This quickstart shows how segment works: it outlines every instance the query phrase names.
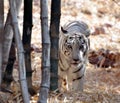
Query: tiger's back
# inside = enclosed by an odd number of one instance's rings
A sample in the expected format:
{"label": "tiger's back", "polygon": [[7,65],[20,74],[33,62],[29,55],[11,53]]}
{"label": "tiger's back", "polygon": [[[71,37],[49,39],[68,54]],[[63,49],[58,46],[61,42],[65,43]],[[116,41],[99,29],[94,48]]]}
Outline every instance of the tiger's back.
{"label": "tiger's back", "polygon": [[83,90],[84,76],[86,65],[88,55],[89,47],[89,38],[88,38],[90,34],[87,24],[83,23],[85,22],[78,21],[74,21],[72,22],[67,24],[62,27],[61,29],[59,41],[59,65],[58,69],[59,81],[59,90],[62,91],[74,91]]}

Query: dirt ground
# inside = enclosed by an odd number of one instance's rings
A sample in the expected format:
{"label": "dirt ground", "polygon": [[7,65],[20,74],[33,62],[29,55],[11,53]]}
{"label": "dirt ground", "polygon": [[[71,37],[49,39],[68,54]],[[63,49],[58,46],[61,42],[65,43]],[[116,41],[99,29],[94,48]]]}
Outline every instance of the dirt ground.
{"label": "dirt ground", "polygon": [[[61,0],[61,26],[66,22],[76,20],[81,20],[85,22],[89,25],[91,32],[90,40],[91,48],[90,46],[90,51],[98,51],[99,49],[103,49],[108,50],[114,53],[120,53],[120,1],[118,0]],[[49,99],[48,98],[49,103],[120,103],[120,58],[118,57],[116,62],[117,66],[113,67],[110,66],[106,68],[101,67],[97,67],[97,65],[93,65],[89,63],[87,64],[87,68],[85,78],[85,83],[84,92],[82,93],[79,92],[66,94],[58,94],[55,92],[50,94]],[[38,89],[40,84],[41,74],[41,69],[40,71],[41,63],[41,38],[39,13],[40,11],[39,6],[40,8],[39,0],[34,0],[33,17],[33,25],[32,46],[33,50],[32,55],[32,67],[34,71],[33,76],[33,84],[35,87],[37,91]],[[11,87],[14,92],[15,92],[13,96],[8,93],[4,93],[0,92],[0,98],[3,98],[0,103],[22,103],[21,100],[22,102],[21,94],[19,89],[18,78],[17,69],[16,70],[15,68],[14,73],[15,82],[12,83]],[[19,21],[20,27],[21,32],[22,30],[22,24],[23,26],[22,15],[23,7],[21,8],[20,17],[20,23]],[[38,96],[39,94],[35,95],[37,96],[31,97],[31,102],[29,103],[37,103]],[[50,1],[49,3],[49,13],[50,11]],[[15,67],[16,68],[17,68],[17,64],[16,62]],[[49,19],[50,21],[50,17],[49,15]]]}

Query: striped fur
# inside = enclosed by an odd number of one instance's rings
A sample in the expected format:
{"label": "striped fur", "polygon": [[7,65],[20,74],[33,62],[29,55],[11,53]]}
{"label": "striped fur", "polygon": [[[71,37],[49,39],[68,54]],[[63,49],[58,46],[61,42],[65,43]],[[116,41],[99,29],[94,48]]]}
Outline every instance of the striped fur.
{"label": "striped fur", "polygon": [[87,24],[83,23],[85,22],[78,21],[74,21],[72,22],[67,24],[62,27],[61,29],[59,41],[59,66],[58,70],[59,80],[59,90],[63,92],[68,91],[79,91],[77,90],[83,91],[83,87],[84,77],[86,65],[88,55],[89,47],[89,38],[88,38],[90,34]]}

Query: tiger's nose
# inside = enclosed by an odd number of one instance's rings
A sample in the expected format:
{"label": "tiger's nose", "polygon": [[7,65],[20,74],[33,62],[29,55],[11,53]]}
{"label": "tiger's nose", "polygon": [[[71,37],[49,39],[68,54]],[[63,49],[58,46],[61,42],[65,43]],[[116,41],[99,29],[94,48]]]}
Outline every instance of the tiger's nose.
{"label": "tiger's nose", "polygon": [[76,62],[80,60],[77,58],[72,60],[74,60]]}

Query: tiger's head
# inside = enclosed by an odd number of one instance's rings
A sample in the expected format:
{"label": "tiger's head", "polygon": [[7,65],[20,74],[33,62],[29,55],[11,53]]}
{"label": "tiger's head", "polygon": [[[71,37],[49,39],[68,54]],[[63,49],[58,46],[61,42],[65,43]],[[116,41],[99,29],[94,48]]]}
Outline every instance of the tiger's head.
{"label": "tiger's head", "polygon": [[88,38],[90,34],[87,24],[83,23],[85,22],[73,21],[75,22],[72,22],[68,24],[63,27],[61,27],[60,42],[59,40],[60,45],[59,43],[60,52],[63,56],[64,54],[64,57],[67,61],[68,63],[69,61],[70,65],[76,66],[86,61],[87,55],[88,55],[89,45],[89,40]]}

